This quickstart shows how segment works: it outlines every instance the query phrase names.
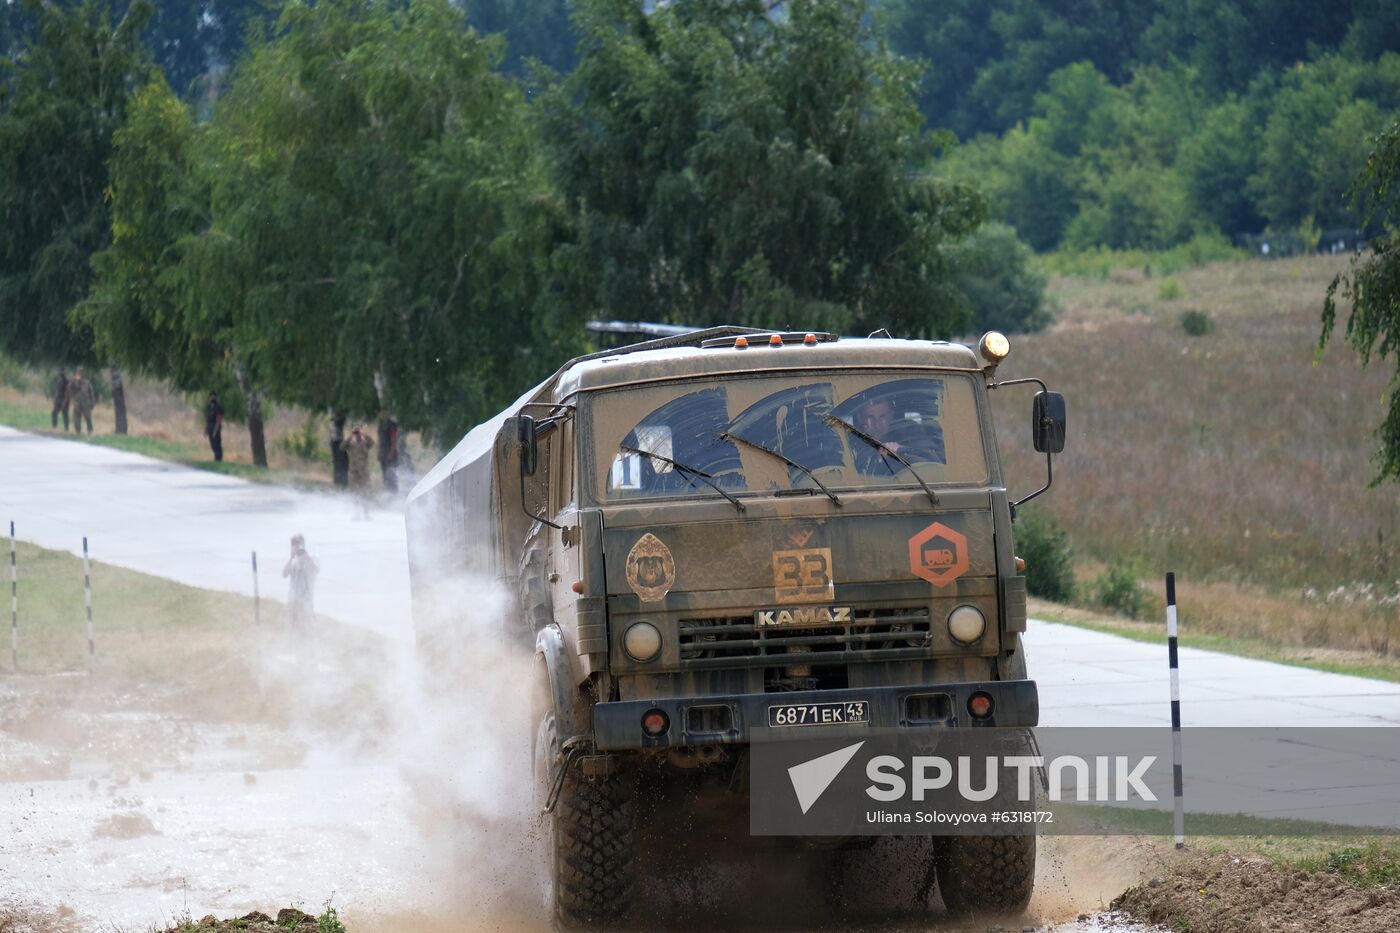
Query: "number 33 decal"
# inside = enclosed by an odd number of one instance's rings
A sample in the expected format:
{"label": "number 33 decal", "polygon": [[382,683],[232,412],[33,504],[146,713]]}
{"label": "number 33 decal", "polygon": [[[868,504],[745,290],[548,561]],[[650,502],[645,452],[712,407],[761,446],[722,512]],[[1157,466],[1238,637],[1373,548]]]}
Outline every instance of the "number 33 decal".
{"label": "number 33 decal", "polygon": [[829,548],[811,548],[811,549],[773,551],[772,558],[776,601],[780,603],[829,601],[834,598],[834,584],[831,565],[831,553]]}

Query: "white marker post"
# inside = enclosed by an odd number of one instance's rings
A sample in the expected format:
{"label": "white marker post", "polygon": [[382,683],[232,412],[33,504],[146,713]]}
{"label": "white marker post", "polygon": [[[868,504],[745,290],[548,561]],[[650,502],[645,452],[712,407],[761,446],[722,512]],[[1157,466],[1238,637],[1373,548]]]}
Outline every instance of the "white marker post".
{"label": "white marker post", "polygon": [[18,672],[18,658],[17,649],[18,639],[17,616],[17,569],[15,523],[12,519],[10,523],[11,553],[11,592],[12,598],[11,602],[12,616],[12,665],[15,671]]}
{"label": "white marker post", "polygon": [[1174,798],[1174,821],[1175,849],[1184,848],[1184,807],[1180,701],[1177,611],[1174,573],[1168,572],[1166,576],[1166,591],[1170,681],[1171,722],[1172,730]]}
{"label": "white marker post", "polygon": [[260,627],[260,605],[257,552],[253,550],[251,557],[253,580],[254,602],[254,617],[255,627]]}
{"label": "white marker post", "polygon": [[88,540],[84,535],[83,540],[83,552],[84,574],[86,621],[87,636],[89,647],[90,668],[95,659],[95,644],[92,611],[92,592],[90,578],[90,566]]}

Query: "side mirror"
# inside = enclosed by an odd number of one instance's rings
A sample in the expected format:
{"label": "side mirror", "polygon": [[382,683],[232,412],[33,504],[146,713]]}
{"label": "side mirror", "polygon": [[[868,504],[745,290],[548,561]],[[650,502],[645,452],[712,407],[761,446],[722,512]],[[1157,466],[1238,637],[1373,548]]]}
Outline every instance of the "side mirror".
{"label": "side mirror", "polygon": [[1059,392],[1041,391],[1036,394],[1033,399],[1032,428],[1034,447],[1037,452],[1056,454],[1062,452],[1065,443],[1066,421],[1066,407],[1064,397]]}
{"label": "side mirror", "polygon": [[526,415],[520,415],[517,420],[517,439],[521,447],[521,467],[522,475],[534,476],[538,463],[538,445],[537,426],[533,417]]}

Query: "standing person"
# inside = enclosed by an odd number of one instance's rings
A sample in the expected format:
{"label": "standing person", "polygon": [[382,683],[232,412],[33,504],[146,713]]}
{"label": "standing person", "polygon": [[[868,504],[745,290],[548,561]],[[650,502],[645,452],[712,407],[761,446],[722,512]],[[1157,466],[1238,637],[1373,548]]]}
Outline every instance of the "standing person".
{"label": "standing person", "polygon": [[73,429],[75,434],[81,434],[83,422],[86,421],[88,434],[93,434],[92,413],[95,402],[95,391],[90,381],[86,379],[84,367],[78,367],[67,385],[66,397],[72,408]]}
{"label": "standing person", "polygon": [[291,538],[291,554],[282,572],[282,578],[290,580],[289,599],[290,622],[293,635],[306,648],[314,650],[313,630],[314,620],[314,586],[319,567],[306,549],[304,536],[299,533]]}
{"label": "standing person", "polygon": [[221,462],[223,458],[222,437],[222,427],[224,415],[224,411],[219,401],[217,393],[211,390],[205,410],[205,425],[204,432],[209,441],[215,462]]}
{"label": "standing person", "polygon": [[369,459],[370,451],[376,443],[364,433],[363,426],[357,423],[353,426],[350,436],[342,442],[342,448],[348,457],[348,485],[356,500],[356,517],[369,519],[370,476]]}
{"label": "standing person", "polygon": [[54,382],[52,391],[53,407],[51,418],[52,426],[56,430],[59,415],[61,412],[64,425],[65,432],[69,430],[69,409],[68,388],[69,380],[65,370],[60,369]]}

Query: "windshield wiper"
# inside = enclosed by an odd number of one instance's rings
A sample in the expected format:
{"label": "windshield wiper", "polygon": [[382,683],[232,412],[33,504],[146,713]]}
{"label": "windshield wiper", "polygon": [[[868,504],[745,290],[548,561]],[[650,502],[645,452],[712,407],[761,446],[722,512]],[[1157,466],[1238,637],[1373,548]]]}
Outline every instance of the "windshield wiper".
{"label": "windshield wiper", "polygon": [[669,464],[674,468],[686,474],[692,475],[711,487],[734,505],[741,513],[746,511],[746,505],[714,482],[710,474],[661,455],[623,444],[619,446],[620,450],[640,455]]}
{"label": "windshield wiper", "polygon": [[835,493],[819,480],[811,469],[804,465],[791,459],[779,452],[765,446],[725,431],[719,438],[737,442],[764,452],[806,473],[828,498],[837,506],[842,506],[842,502]]}
{"label": "windshield wiper", "polygon": [[839,426],[871,446],[881,458],[883,463],[883,455],[888,454],[906,467],[914,477],[935,507],[939,504],[934,492],[918,474],[911,463],[897,451],[888,447],[882,442],[858,428],[833,414],[829,414],[824,417],[828,422]]}

